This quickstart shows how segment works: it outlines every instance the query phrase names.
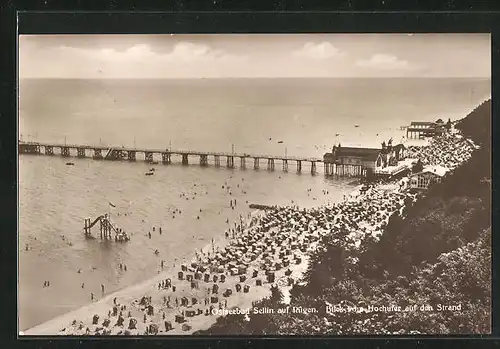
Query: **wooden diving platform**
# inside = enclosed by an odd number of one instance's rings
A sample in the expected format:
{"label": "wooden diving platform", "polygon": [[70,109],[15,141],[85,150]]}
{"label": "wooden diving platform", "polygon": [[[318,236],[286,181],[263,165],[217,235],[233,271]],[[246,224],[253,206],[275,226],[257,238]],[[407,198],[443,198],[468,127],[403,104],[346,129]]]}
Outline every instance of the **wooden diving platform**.
{"label": "wooden diving platform", "polygon": [[121,229],[116,226],[111,220],[109,216],[107,214],[98,216],[92,223],[90,218],[85,219],[84,227],[84,231],[85,237],[92,238],[91,230],[98,222],[99,224],[100,236],[101,240],[113,240],[113,232],[114,234],[114,240],[117,242],[126,242],[130,240],[130,237]]}

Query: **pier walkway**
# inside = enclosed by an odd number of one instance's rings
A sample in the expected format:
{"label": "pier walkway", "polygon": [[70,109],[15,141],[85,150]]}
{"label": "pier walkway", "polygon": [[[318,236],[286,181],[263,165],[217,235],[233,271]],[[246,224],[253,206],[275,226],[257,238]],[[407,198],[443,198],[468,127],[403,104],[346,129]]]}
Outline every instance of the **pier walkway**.
{"label": "pier walkway", "polygon": [[[289,162],[295,162],[297,172],[302,172],[302,164],[305,162],[310,164],[311,173],[316,173],[316,163],[321,163],[324,161],[320,158],[267,155],[261,155],[242,153],[216,152],[189,150],[152,149],[138,148],[132,148],[108,146],[95,146],[87,145],[28,142],[19,141],[19,154],[58,155],[65,157],[75,156],[81,158],[93,157],[93,159],[114,160],[137,161],[137,154],[143,154],[144,161],[152,163],[158,161],[167,164],[172,164],[172,156],[180,156],[182,165],[188,165],[190,157],[198,157],[201,166],[208,166],[210,156],[216,168],[221,166],[221,158],[225,159],[227,168],[235,168],[235,158],[240,158],[240,168],[247,168],[247,159],[253,160],[253,168],[258,170],[261,166],[261,161],[267,164],[267,169],[271,171],[275,169],[275,161],[280,161],[284,171],[288,171],[288,166]],[[160,157],[155,160],[155,156]],[[54,150],[58,150],[57,154]]]}

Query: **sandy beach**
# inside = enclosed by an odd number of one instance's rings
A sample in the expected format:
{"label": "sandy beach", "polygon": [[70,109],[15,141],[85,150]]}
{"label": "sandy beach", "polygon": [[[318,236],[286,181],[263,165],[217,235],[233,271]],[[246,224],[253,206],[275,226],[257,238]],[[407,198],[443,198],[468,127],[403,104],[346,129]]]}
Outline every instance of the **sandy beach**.
{"label": "sandy beach", "polygon": [[[214,311],[199,313],[206,305],[207,296],[220,298],[220,294],[225,290],[232,289],[232,295],[224,298],[224,303],[217,301],[218,307],[213,309],[250,308],[253,302],[270,295],[270,288],[274,283],[283,287],[289,287],[288,279],[299,280],[306,268],[308,259],[306,253],[299,250],[294,255],[296,261],[290,267],[288,273],[285,269],[275,270],[275,279],[273,283],[266,281],[266,277],[259,263],[266,262],[258,257],[248,264],[246,269],[253,268],[254,272],[245,283],[252,290],[245,293],[244,286],[238,292],[235,285],[243,285],[240,279],[241,273],[236,273],[227,272],[226,277],[225,282],[213,282],[213,276],[218,273],[211,273],[210,282],[195,280],[200,284],[195,288],[185,279],[180,281],[178,276],[179,265],[166,269],[153,278],[138,284],[110,294],[90,304],[34,327],[23,333],[27,335],[45,335],[49,334],[72,335],[99,334],[120,334],[141,335],[146,333],[149,326],[153,324],[169,322],[174,326],[168,332],[164,327],[159,329],[158,334],[190,334],[195,331],[209,328],[220,315]],[[92,324],[94,315],[101,314],[99,324],[104,317],[112,320],[113,308],[119,309],[127,325],[134,318],[137,322],[136,329],[124,331],[120,326],[112,327],[111,331],[104,331],[104,327]],[[200,252],[196,252],[200,257],[193,257],[192,262],[181,267],[181,269],[195,272],[191,264],[199,264],[202,255],[208,257],[211,252],[223,249],[235,243],[251,231],[247,230],[236,240],[230,241],[223,235],[212,243],[206,245]],[[187,313],[194,310],[197,314],[190,318],[185,315],[185,321],[181,324],[175,324],[175,316]],[[145,307],[151,305],[155,308],[154,315],[148,315],[146,323],[144,319]],[[176,306],[174,299],[181,303],[181,297],[188,300],[189,306]],[[158,287],[158,285],[170,279],[173,287]],[[260,212],[256,211],[249,217],[255,220],[259,219]],[[213,293],[213,285],[220,289],[217,293]],[[262,281],[261,286],[256,286],[257,280]],[[146,298],[142,305],[140,300],[144,297]]]}

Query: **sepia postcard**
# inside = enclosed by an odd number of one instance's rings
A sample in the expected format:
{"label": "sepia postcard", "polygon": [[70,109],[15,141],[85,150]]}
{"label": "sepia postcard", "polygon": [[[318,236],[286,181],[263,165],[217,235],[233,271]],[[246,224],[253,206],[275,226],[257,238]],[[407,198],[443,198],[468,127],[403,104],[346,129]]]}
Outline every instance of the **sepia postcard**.
{"label": "sepia postcard", "polygon": [[307,34],[19,35],[18,42],[18,170],[19,192],[18,277],[19,335],[102,336],[184,335],[189,336],[249,335],[262,336],[305,335],[310,336],[491,334],[491,39],[489,34],[400,34]]}

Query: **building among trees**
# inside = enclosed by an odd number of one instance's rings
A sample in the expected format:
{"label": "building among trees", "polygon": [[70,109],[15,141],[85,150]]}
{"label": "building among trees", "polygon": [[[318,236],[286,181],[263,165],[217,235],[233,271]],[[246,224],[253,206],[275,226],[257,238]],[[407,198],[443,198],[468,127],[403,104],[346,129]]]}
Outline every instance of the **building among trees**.
{"label": "building among trees", "polygon": [[421,172],[415,173],[410,176],[409,185],[409,190],[427,190],[430,184],[439,183],[448,171],[448,169],[444,167],[440,166],[429,166],[424,168]]}

